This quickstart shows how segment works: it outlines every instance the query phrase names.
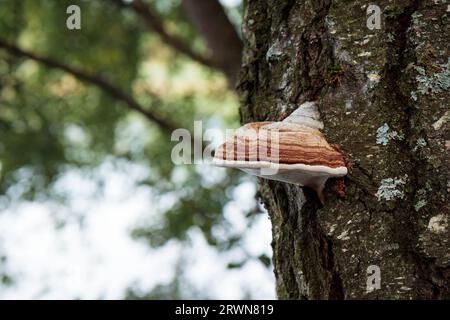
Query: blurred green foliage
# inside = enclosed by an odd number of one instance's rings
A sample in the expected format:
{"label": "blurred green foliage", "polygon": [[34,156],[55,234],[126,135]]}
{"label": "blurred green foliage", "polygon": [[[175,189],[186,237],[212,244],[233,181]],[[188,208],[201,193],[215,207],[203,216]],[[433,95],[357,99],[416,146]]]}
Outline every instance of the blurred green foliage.
{"label": "blurred green foliage", "polygon": [[[53,186],[60,176],[73,169],[95,170],[105,159],[123,159],[149,168],[149,174],[139,183],[150,186],[159,199],[172,197],[171,205],[165,208],[159,220],[137,228],[132,233],[133,237],[144,240],[154,247],[162,246],[170,240],[186,241],[186,234],[194,225],[202,231],[208,243],[224,251],[239,245],[241,234],[217,237],[213,229],[217,227],[226,228],[228,223],[222,214],[223,208],[232,198],[232,189],[246,179],[235,170],[212,182],[195,166],[174,166],[170,158],[173,145],[165,132],[95,86],[77,80],[74,76],[13,55],[0,48],[0,210],[5,210],[14,202],[26,200],[35,201],[45,200],[64,201]],[[0,38],[32,51],[109,80],[147,108],[190,130],[194,120],[214,120],[215,125],[229,128],[238,127],[238,112],[237,99],[227,86],[225,78],[217,72],[198,65],[165,45],[142,22],[134,13],[107,0],[89,1],[57,0],[0,0]],[[203,44],[180,8],[179,1],[173,0],[148,1],[163,18],[168,29],[192,44],[195,50],[204,51]],[[129,289],[128,298],[181,298],[179,279],[175,277],[171,285],[158,287],[152,293],[137,293]],[[70,31],[65,26],[67,16],[66,9],[69,4],[79,4],[82,14],[82,31]],[[1,265],[7,257],[2,257],[0,263],[0,282],[7,284],[14,280],[1,272]],[[229,9],[233,20],[238,25],[239,8]],[[248,257],[259,259],[266,265],[270,264],[267,257]],[[229,263],[231,268],[241,266],[244,262]],[[249,213],[249,225],[254,215]]]}

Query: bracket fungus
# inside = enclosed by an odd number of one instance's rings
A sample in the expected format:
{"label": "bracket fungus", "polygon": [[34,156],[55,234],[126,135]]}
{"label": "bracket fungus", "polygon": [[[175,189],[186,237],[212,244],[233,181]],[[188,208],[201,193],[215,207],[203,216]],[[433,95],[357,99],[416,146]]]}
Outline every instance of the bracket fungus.
{"label": "bracket fungus", "polygon": [[323,204],[323,189],[328,178],[346,176],[347,170],[344,156],[337,148],[329,145],[320,130],[323,126],[317,106],[315,102],[305,102],[289,116],[280,122],[255,122],[246,124],[237,130],[231,138],[217,148],[213,160],[214,165],[224,167],[238,168],[250,174],[265,178],[309,187],[316,191]]}

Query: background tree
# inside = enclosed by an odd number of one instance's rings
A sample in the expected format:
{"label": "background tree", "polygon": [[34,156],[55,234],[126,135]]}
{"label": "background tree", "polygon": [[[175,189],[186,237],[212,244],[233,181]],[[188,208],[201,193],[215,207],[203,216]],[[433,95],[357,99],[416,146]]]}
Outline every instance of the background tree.
{"label": "background tree", "polygon": [[[345,178],[346,198],[337,198],[330,180],[326,189],[326,202],[323,207],[311,191],[280,182],[260,181],[260,194],[270,214],[273,226],[273,250],[278,297],[291,299],[410,298],[450,298],[449,155],[450,48],[448,40],[450,36],[449,11],[446,3],[439,1],[377,1],[382,13],[381,29],[370,30],[366,23],[368,2],[331,0],[317,1],[274,1],[256,0],[246,2],[243,27],[245,46],[242,75],[238,86],[241,94],[241,115],[244,123],[255,121],[273,121],[287,115],[303,102],[317,99],[325,126],[324,132],[329,142],[339,144],[348,157],[350,164],[350,174]],[[381,273],[381,289],[367,290],[367,268],[372,265],[379,266]]]}
{"label": "background tree", "polygon": [[[101,195],[104,182],[95,172],[102,163],[109,160],[120,170],[127,171],[126,162],[148,168],[137,185],[151,187],[155,205],[151,210],[163,211],[160,220],[141,223],[130,235],[157,249],[172,241],[178,241],[188,248],[190,240],[188,235],[193,229],[200,230],[208,244],[223,252],[241,249],[242,233],[235,233],[229,222],[222,214],[224,207],[232,201],[235,188],[251,180],[237,172],[212,177],[205,167],[175,166],[170,159],[171,151],[170,133],[176,128],[193,129],[193,120],[203,120],[204,127],[236,127],[238,123],[237,101],[232,90],[240,64],[242,42],[235,27],[240,24],[240,6],[223,8],[218,1],[184,1],[118,1],[2,0],[0,14],[0,206],[3,211],[22,201],[56,201],[64,205],[67,196],[58,187],[58,181],[68,172],[80,172],[98,183],[97,195]],[[180,291],[185,281],[183,275],[184,257],[180,258],[173,282],[166,286],[160,286],[150,293],[130,289],[128,298],[151,297],[156,298],[207,297],[207,293]],[[66,8],[73,3],[81,7],[81,30],[67,30],[66,25]],[[246,251],[238,258],[229,258],[229,268],[238,268],[248,261],[259,261],[269,268],[270,262],[267,256],[253,256]],[[0,252],[0,278],[6,286],[15,280],[1,268],[9,259]],[[77,218],[82,225],[83,215],[63,216],[58,212],[54,215],[58,225]],[[247,210],[249,227],[261,211],[256,203]],[[207,11],[207,18],[219,24],[206,29],[203,21]]]}

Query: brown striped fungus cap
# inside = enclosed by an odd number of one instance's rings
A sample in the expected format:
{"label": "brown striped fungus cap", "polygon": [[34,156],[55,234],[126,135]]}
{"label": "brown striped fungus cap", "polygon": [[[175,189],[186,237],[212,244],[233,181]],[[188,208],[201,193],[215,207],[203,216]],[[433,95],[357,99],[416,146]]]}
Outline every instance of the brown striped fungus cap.
{"label": "brown striped fungus cap", "polygon": [[320,131],[323,127],[315,102],[306,102],[284,120],[280,122],[256,122],[247,124],[237,130],[234,135],[216,150],[213,162],[217,166],[237,168],[251,174],[265,178],[309,187],[315,190],[323,203],[323,197],[322,193],[326,180],[331,177],[341,177],[347,175],[347,169],[343,155],[336,149],[330,146]]}

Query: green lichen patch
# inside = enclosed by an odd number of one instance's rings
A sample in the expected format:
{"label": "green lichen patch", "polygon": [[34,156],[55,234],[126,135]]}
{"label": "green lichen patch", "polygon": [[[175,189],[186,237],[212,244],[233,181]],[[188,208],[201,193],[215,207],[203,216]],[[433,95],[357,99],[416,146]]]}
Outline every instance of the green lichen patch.
{"label": "green lichen patch", "polygon": [[427,205],[427,201],[423,199],[415,203],[414,208],[417,213],[421,208],[422,208]]}
{"label": "green lichen patch", "polygon": [[383,145],[387,145],[390,140],[402,140],[404,139],[404,135],[394,130],[390,130],[389,124],[385,123],[382,126],[377,129],[376,143],[379,144]]}
{"label": "green lichen patch", "polygon": [[388,201],[393,200],[397,198],[402,199],[404,198],[404,191],[399,188],[406,184],[408,178],[407,174],[402,177],[398,178],[397,177],[391,178],[382,179],[376,195],[379,201],[384,200]]}
{"label": "green lichen patch", "polygon": [[450,57],[446,64],[439,65],[440,72],[436,72],[430,75],[427,74],[425,68],[419,66],[415,66],[415,69],[418,73],[416,80],[418,84],[418,91],[423,95],[431,94],[435,94],[443,92],[450,90]]}
{"label": "green lichen patch", "polygon": [[427,145],[426,141],[423,137],[419,137],[421,138],[418,138],[414,147],[413,150],[415,152],[421,149]]}

